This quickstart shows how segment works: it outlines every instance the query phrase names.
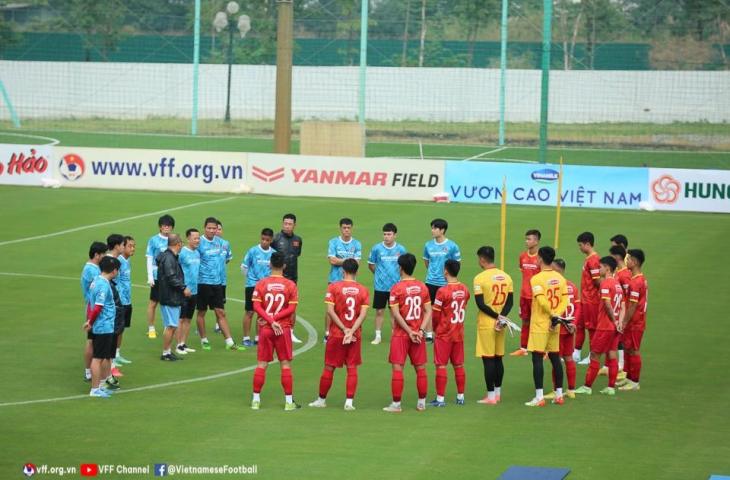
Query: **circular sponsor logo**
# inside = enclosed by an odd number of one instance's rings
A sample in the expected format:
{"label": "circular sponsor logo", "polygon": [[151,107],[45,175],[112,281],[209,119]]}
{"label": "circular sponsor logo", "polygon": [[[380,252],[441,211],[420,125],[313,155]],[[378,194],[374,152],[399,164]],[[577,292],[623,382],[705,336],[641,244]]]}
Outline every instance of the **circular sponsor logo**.
{"label": "circular sponsor logo", "polygon": [[670,175],[663,175],[652,183],[652,194],[655,201],[659,203],[672,204],[678,200],[681,189],[681,183]]}
{"label": "circular sponsor logo", "polygon": [[31,463],[26,463],[23,468],[23,472],[26,477],[30,477],[34,475],[37,471],[37,470],[35,465]]}
{"label": "circular sponsor logo", "polygon": [[85,164],[83,160],[79,155],[73,154],[68,154],[61,158],[59,165],[59,171],[64,178],[70,181],[75,181],[82,177],[85,171]]}

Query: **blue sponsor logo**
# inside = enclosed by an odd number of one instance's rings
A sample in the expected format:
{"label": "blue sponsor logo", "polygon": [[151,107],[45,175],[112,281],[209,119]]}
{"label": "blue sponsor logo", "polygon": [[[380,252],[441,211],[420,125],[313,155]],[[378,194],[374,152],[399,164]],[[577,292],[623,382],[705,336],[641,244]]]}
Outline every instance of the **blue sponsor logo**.
{"label": "blue sponsor logo", "polygon": [[537,170],[532,172],[531,177],[534,180],[540,183],[551,183],[557,181],[559,177],[559,172],[552,169],[547,168],[545,169]]}

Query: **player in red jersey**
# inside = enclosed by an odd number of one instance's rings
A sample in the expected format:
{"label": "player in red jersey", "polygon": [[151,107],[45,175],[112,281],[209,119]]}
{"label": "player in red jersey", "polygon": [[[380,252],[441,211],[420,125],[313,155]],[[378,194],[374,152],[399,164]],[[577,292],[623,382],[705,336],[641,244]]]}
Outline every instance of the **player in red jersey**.
{"label": "player in red jersey", "polygon": [[450,361],[453,366],[457,388],[456,405],[464,405],[464,394],[466,378],[464,367],[464,322],[467,303],[470,297],[468,289],[464,284],[458,281],[458,276],[460,269],[460,262],[450,259],[445,262],[444,275],[448,283],[437,291],[433,307],[432,322],[435,336],[434,345],[434,363],[436,367],[436,397],[429,405],[436,407],[445,407],[445,392],[447,381],[447,366]]}
{"label": "player in red jersey", "polygon": [[355,280],[358,269],[358,262],[350,257],[342,262],[344,280],[329,284],[325,298],[325,302],[332,324],[325,349],[325,365],[319,382],[319,397],[314,401],[309,403],[309,407],[326,408],[326,397],[332,385],[335,368],[347,367],[346,392],[346,401],[344,407],[346,411],[355,410],[353,400],[357,386],[358,376],[357,368],[361,363],[361,326],[366,317],[369,301],[369,294],[367,289]]}
{"label": "player in red jersey", "polygon": [[647,282],[642,272],[642,267],[645,260],[645,253],[639,249],[629,249],[627,264],[633,275],[629,287],[629,299],[624,322],[624,345],[627,353],[625,366],[627,373],[627,378],[619,388],[621,390],[639,390],[639,380],[642,363],[640,352],[640,346],[646,326],[646,319],[648,288]]}
{"label": "player in red jersey", "polygon": [[[615,276],[622,288],[624,296],[624,304],[628,308],[629,290],[629,286],[632,276],[631,271],[625,266],[626,253],[626,249],[622,244],[618,243],[611,246],[609,252],[612,257],[617,261],[617,266]],[[618,352],[618,365],[619,371],[618,380],[622,380],[626,378],[626,372],[624,371],[625,361],[623,338],[623,334],[621,334],[619,339]],[[601,369],[602,374],[606,367]],[[620,236],[618,235],[612,238]]]}
{"label": "player in red jersey", "polygon": [[616,268],[616,260],[609,255],[600,259],[600,274],[601,278],[600,291],[601,304],[596,325],[596,330],[591,341],[590,365],[587,372],[584,386],[577,389],[575,393],[591,394],[593,384],[600,368],[600,358],[603,354],[607,355],[607,364],[609,369],[608,378],[608,387],[600,391],[602,394],[615,395],[615,384],[618,371],[617,352],[618,343],[625,311],[622,288],[614,276]]}
{"label": "player in red jersey", "polygon": [[427,359],[427,354],[424,339],[424,329],[431,322],[432,310],[429,292],[425,284],[412,276],[417,262],[414,254],[406,253],[398,258],[401,280],[391,288],[389,303],[392,316],[395,321],[390,347],[389,361],[392,365],[392,378],[391,385],[393,401],[389,406],[384,407],[384,411],[394,413],[401,412],[401,399],[403,388],[403,367],[408,356],[416,371],[418,396],[417,411],[425,410],[428,384],[425,366]]}
{"label": "player in red jersey", "polygon": [[[573,358],[575,327],[575,321],[571,324],[561,324],[560,329],[560,335],[559,354],[564,360],[568,389],[565,395],[569,398],[575,398],[576,380],[576,364]],[[581,313],[581,304],[578,289],[574,283],[566,278],[568,297],[568,305],[562,316],[566,318],[578,319]],[[565,277],[565,273],[566,264],[563,258],[555,258],[552,264],[553,269]],[[555,397],[555,391],[543,397],[547,399],[551,399]],[[555,385],[554,371],[553,373],[553,384]]]}
{"label": "player in red jersey", "polygon": [[528,230],[525,234],[525,243],[527,250],[522,252],[519,257],[519,268],[522,274],[522,284],[520,292],[520,304],[519,315],[522,321],[522,328],[520,336],[520,348],[509,355],[514,356],[525,356],[529,355],[527,348],[528,341],[532,300],[532,293],[530,281],[533,276],[541,270],[538,264],[538,252],[541,234],[538,229]]}
{"label": "player in red jersey", "polygon": [[581,316],[576,319],[576,327],[575,348],[573,356],[576,362],[580,364],[589,364],[590,355],[581,361],[581,352],[585,339],[585,331],[588,330],[589,336],[589,348],[592,334],[595,330],[600,301],[598,289],[600,284],[599,261],[599,256],[594,249],[594,235],[590,232],[584,232],[577,236],[578,249],[586,256],[581,275]]}
{"label": "player in red jersey", "polygon": [[257,367],[254,372],[253,383],[253,395],[251,408],[255,410],[260,409],[260,393],[265,382],[266,370],[269,362],[273,361],[273,355],[275,350],[281,369],[281,382],[285,395],[285,411],[291,411],[301,407],[293,401],[293,379],[291,371],[291,362],[293,357],[291,332],[292,318],[295,313],[298,302],[298,292],[296,284],[292,281],[283,277],[284,263],[284,254],[275,251],[270,257],[271,275],[257,282],[252,297],[253,307],[258,316],[259,336],[259,341],[257,349]]}

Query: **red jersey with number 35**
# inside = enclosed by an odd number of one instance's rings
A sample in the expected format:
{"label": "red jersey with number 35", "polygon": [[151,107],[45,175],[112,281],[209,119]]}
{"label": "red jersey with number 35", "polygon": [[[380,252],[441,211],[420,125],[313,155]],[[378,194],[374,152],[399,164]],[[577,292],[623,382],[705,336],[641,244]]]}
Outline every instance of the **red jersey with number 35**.
{"label": "red jersey with number 35", "polygon": [[538,254],[530,255],[528,251],[520,253],[519,260],[519,267],[522,274],[522,282],[520,294],[520,298],[528,299],[532,299],[532,290],[530,280],[534,275],[540,271],[540,268],[538,264]]}
{"label": "red jersey with number 35", "polygon": [[627,330],[644,331],[646,327],[646,317],[648,293],[648,284],[643,274],[640,273],[632,277],[629,288],[629,302],[636,303],[638,304],[634,313],[627,326]]}
{"label": "red jersey with number 35", "polygon": [[[390,292],[389,303],[389,307],[397,307],[400,314],[413,331],[419,331],[424,317],[424,306],[431,303],[429,293],[424,283],[415,279],[405,279],[394,285]],[[408,336],[407,332],[405,332],[396,321],[393,336]]]}
{"label": "red jersey with number 35", "polygon": [[[364,286],[355,281],[344,280],[333,283],[329,285],[325,296],[325,303],[333,305],[335,312],[340,320],[348,329],[352,327],[360,315],[363,308],[368,308],[369,304],[369,292]],[[331,326],[329,334],[335,338],[344,338],[344,332],[333,322]],[[361,334],[361,330],[359,327],[354,336],[359,339]]]}
{"label": "red jersey with number 35", "polygon": [[454,342],[463,341],[463,327],[465,316],[467,303],[470,297],[470,293],[465,285],[459,282],[449,283],[438,290],[434,301],[433,308],[433,312],[440,312],[440,319],[435,329],[435,334],[437,338],[442,338]]}
{"label": "red jersey with number 35", "polygon": [[[575,323],[579,317],[581,312],[581,303],[578,290],[575,284],[571,281],[566,279],[566,284],[568,295],[568,304],[562,316],[565,318],[573,318]],[[560,335],[568,335],[570,334],[564,325],[561,324],[560,329]]]}
{"label": "red jersey with number 35", "polygon": [[594,285],[593,281],[600,278],[600,259],[598,254],[594,252],[588,256],[585,260],[581,276],[581,301],[585,304],[599,304],[599,295],[598,288]]}
{"label": "red jersey with number 35", "polygon": [[[298,304],[298,290],[296,284],[292,281],[281,276],[270,276],[260,280],[256,285],[252,297],[252,302],[262,302],[263,309],[269,314],[274,315],[292,304]],[[291,316],[278,321],[282,327],[291,327]],[[268,322],[259,318],[259,325],[267,328],[271,328]]]}
{"label": "red jersey with number 35", "polygon": [[615,325],[611,320],[604,307],[603,300],[609,300],[615,319],[618,320],[623,300],[623,291],[618,281],[615,278],[611,277],[602,281],[600,285],[600,294],[601,304],[599,305],[597,325],[597,330],[603,330],[616,331]]}

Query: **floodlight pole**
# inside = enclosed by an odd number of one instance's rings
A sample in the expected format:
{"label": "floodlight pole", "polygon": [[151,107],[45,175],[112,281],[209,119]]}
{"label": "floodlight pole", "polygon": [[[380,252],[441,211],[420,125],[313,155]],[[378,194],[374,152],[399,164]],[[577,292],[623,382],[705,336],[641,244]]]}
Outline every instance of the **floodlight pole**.
{"label": "floodlight pole", "polygon": [[499,124],[498,145],[503,146],[505,142],[505,130],[506,86],[507,51],[508,25],[508,8],[509,0],[502,0],[501,31],[501,47],[500,70],[500,93],[499,99],[500,117]]}
{"label": "floodlight pole", "polygon": [[229,40],[227,56],[228,56],[228,68],[227,91],[226,109],[224,121],[226,123],[230,123],[230,99],[231,83],[231,79],[233,56],[233,31],[235,24],[235,22],[232,15],[228,15],[228,24]]}
{"label": "floodlight pole", "polygon": [[292,0],[277,0],[278,21],[277,26],[277,59],[276,92],[275,124],[274,133],[274,153],[290,153],[291,133],[292,73],[293,14],[293,7]]}
{"label": "floodlight pole", "polygon": [[198,105],[198,88],[199,66],[200,34],[201,6],[201,0],[195,0],[194,11],[194,35],[193,58],[193,101],[192,110],[191,133],[194,137],[197,133]]}
{"label": "floodlight pole", "polygon": [[543,0],[544,9],[543,26],[542,59],[541,105],[539,144],[539,159],[540,163],[546,163],[547,150],[548,144],[548,112],[549,90],[550,57],[551,51],[551,31],[552,9],[552,0]]}
{"label": "floodlight pole", "polygon": [[358,112],[359,122],[363,127],[365,124],[366,98],[366,81],[367,59],[367,45],[368,23],[368,6],[369,0],[362,0],[361,5],[361,31],[360,54],[359,77],[359,107]]}

